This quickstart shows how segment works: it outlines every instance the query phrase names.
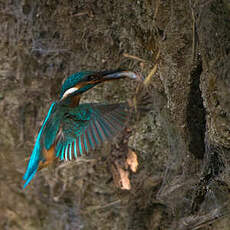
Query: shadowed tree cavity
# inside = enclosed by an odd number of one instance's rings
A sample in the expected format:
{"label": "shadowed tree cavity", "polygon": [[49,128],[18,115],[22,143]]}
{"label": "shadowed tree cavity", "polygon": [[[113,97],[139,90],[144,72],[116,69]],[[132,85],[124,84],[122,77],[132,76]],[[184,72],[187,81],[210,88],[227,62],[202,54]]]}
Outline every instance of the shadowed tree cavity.
{"label": "shadowed tree cavity", "polygon": [[187,120],[189,136],[190,140],[189,141],[189,149],[192,154],[197,158],[202,159],[204,155],[205,149],[204,139],[205,135],[205,122],[206,124],[205,115],[205,109],[204,109],[202,97],[201,92],[199,87],[200,83],[200,76],[202,72],[202,61],[200,55],[198,55],[195,61],[194,66],[192,69],[190,74],[191,78],[191,86],[189,95],[188,99],[187,112]]}

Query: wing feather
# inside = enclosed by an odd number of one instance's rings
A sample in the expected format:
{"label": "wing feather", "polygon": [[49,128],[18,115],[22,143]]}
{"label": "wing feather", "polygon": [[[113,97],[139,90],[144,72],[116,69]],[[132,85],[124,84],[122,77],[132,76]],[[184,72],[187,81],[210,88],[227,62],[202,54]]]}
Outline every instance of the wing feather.
{"label": "wing feather", "polygon": [[116,123],[112,122],[112,118],[108,117],[109,116],[104,116],[104,120],[110,128],[112,134],[113,134],[119,131],[119,129],[116,124],[116,126],[113,125]]}
{"label": "wing feather", "polygon": [[77,157],[82,155],[94,149],[99,146],[103,143],[110,140],[120,132],[125,126],[128,116],[128,105],[124,104],[104,105],[98,104],[84,104],[74,108],[69,108],[68,112],[65,115],[63,120],[61,121],[59,133],[55,141],[56,145],[56,155],[62,160],[68,160],[77,159]]}
{"label": "wing feather", "polygon": [[69,144],[69,160],[72,160],[72,144],[73,143]]}
{"label": "wing feather", "polygon": [[83,154],[83,149],[82,142],[82,138],[80,135],[78,139],[79,141],[79,156],[82,156]]}
{"label": "wing feather", "polygon": [[87,130],[86,129],[84,133],[85,147],[87,153],[88,153],[90,149],[90,146],[88,136]]}
{"label": "wing feather", "polygon": [[95,124],[97,131],[98,134],[100,139],[101,143],[105,141],[106,140],[106,136],[104,131],[99,122],[99,118],[98,120],[95,120]]}
{"label": "wing feather", "polygon": [[93,137],[91,125],[90,124],[88,130],[87,128],[87,133],[89,141],[91,148],[92,149],[96,148],[94,147],[96,146],[94,137]]}
{"label": "wing feather", "polygon": [[68,159],[68,143],[67,146],[65,148],[65,161],[69,160]]}
{"label": "wing feather", "polygon": [[96,144],[99,145],[101,144],[100,137],[97,130],[95,122],[92,122],[91,120],[90,126],[91,124],[92,133],[94,137]]}
{"label": "wing feather", "polygon": [[76,160],[77,158],[77,152],[76,139],[74,141],[74,154]]}
{"label": "wing feather", "polygon": [[111,130],[105,122],[103,118],[102,118],[98,119],[98,120],[103,131],[106,137],[106,138],[110,139],[112,134]]}
{"label": "wing feather", "polygon": [[59,159],[64,160],[64,154],[65,148],[63,146],[62,149],[61,158]]}

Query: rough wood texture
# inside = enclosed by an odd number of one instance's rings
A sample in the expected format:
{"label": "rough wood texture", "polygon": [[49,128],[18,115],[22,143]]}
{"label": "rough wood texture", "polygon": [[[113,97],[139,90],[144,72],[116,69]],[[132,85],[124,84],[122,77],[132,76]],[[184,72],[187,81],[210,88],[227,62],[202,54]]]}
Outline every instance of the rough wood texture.
{"label": "rough wood texture", "polygon": [[[100,0],[58,1],[0,1],[0,8],[0,147],[0,229],[8,230],[67,229],[102,230],[111,229],[150,230],[154,229],[169,230],[173,229],[178,230],[198,229],[207,230],[228,230],[230,225],[229,211],[230,207],[230,62],[230,5],[228,0],[215,0],[165,1],[161,0],[115,1]],[[57,162],[54,166],[40,171],[26,191],[22,191],[22,179],[26,166],[26,158],[30,155],[38,129],[52,101],[57,99],[63,78],[79,70],[97,70],[123,68],[140,71],[146,76],[154,70],[157,61],[157,73],[151,77],[150,85],[140,93],[147,93],[151,98],[150,111],[134,117],[130,124],[128,137],[121,136],[126,142],[122,142],[119,138],[113,143],[92,153],[76,162],[68,163]],[[127,81],[107,83],[94,89],[85,95],[84,101],[105,102],[123,101],[134,97],[138,83]],[[136,173],[128,171],[131,189],[127,191],[117,188],[114,184],[111,166],[115,161],[125,165],[129,147],[138,155],[138,169]]]}

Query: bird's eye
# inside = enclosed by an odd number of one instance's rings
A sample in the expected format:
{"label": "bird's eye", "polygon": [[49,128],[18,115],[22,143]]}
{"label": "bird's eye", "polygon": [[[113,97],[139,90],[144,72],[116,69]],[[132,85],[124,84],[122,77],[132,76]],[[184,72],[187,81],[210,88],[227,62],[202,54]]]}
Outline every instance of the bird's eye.
{"label": "bird's eye", "polygon": [[94,80],[94,75],[89,75],[87,80],[90,81]]}
{"label": "bird's eye", "polygon": [[90,81],[98,81],[100,78],[100,76],[95,74],[93,75],[89,75],[87,80]]}

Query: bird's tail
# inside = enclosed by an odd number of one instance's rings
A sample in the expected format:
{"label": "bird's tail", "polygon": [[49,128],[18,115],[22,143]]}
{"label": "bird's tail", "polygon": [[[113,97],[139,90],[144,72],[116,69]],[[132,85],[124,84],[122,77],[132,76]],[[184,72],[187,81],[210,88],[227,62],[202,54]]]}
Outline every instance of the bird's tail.
{"label": "bird's tail", "polygon": [[29,183],[32,179],[36,173],[38,169],[39,165],[39,163],[42,159],[41,154],[42,149],[40,145],[40,139],[44,128],[46,124],[48,119],[49,119],[50,115],[52,112],[53,108],[56,104],[54,101],[50,107],[49,111],[46,117],[38,134],[34,148],[30,158],[26,172],[23,178],[25,181],[24,187],[22,188],[25,188]]}
{"label": "bird's tail", "polygon": [[26,172],[23,178],[24,181],[25,179],[25,183],[23,187],[25,189],[26,187],[32,179],[36,173],[38,169],[40,158],[40,144],[38,143],[36,143],[30,158]]}

